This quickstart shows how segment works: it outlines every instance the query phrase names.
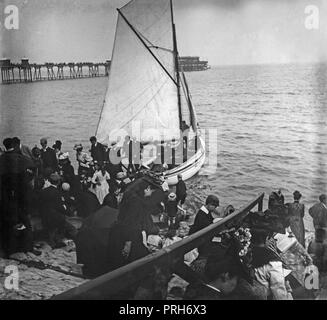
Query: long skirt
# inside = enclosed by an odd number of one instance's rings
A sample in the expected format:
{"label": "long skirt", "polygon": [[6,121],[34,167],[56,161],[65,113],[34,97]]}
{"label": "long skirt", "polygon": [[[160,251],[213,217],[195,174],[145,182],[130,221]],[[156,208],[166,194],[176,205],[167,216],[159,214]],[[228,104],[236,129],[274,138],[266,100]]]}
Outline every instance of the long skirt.
{"label": "long skirt", "polygon": [[104,181],[100,184],[102,185],[96,185],[92,190],[92,192],[96,195],[98,199],[100,204],[102,205],[104,200],[104,199],[109,192],[109,186],[107,182],[108,181]]}
{"label": "long skirt", "polygon": [[301,217],[294,216],[296,217],[290,217],[290,227],[294,235],[300,244],[305,248],[305,232],[303,220]]}

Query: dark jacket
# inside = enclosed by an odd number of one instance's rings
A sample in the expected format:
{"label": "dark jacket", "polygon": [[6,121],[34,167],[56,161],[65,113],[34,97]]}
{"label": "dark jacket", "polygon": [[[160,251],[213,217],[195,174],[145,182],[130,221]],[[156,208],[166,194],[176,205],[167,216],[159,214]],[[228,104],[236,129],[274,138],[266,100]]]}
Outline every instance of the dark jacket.
{"label": "dark jacket", "polygon": [[177,207],[177,200],[173,200],[175,201],[167,201],[166,208],[167,213],[169,217],[176,217],[177,215],[178,208]]}
{"label": "dark jacket", "polygon": [[185,182],[181,180],[180,182],[179,180],[176,186],[176,195],[178,199],[180,199],[186,196],[186,190],[187,190]]}
{"label": "dark jacket", "polygon": [[77,198],[78,207],[77,210],[79,216],[84,218],[87,217],[92,214],[100,208],[100,204],[98,199],[96,195],[90,191],[83,191],[78,194],[76,198]]}
{"label": "dark jacket", "polygon": [[281,259],[276,253],[269,249],[265,247],[263,247],[253,246],[252,251],[252,259],[251,263],[252,267],[257,268],[259,268],[267,264],[272,261],[281,261]]}
{"label": "dark jacket", "polygon": [[27,184],[26,183],[26,169],[33,169],[34,163],[30,160],[24,156],[20,154],[13,151],[8,151],[10,152],[6,152],[0,156],[0,190],[1,194],[0,197],[2,204],[2,211],[0,208],[0,215],[3,214],[13,215],[14,210],[17,215],[17,210],[21,212],[24,207],[25,197]]}
{"label": "dark jacket", "polygon": [[99,163],[103,162],[105,161],[107,157],[104,147],[101,143],[97,142],[96,145],[92,145],[91,148],[90,153],[91,151],[91,155],[94,161],[96,161]]}
{"label": "dark jacket", "polygon": [[40,192],[40,210],[43,226],[49,230],[52,230],[58,228],[64,228],[65,222],[65,217],[66,209],[63,202],[61,192],[54,186],[50,186]]}
{"label": "dark jacket", "polygon": [[316,229],[319,228],[327,228],[327,210],[324,206],[323,203],[319,202],[320,203],[317,203],[309,209],[309,213],[310,215],[313,219],[313,223]]}
{"label": "dark jacket", "polygon": [[[189,234],[192,234],[200,230],[205,228],[211,224],[212,224],[214,219],[209,211],[208,214],[201,209],[200,209],[197,214],[194,221],[193,225],[190,228]],[[213,244],[211,240],[206,243],[198,247],[198,249],[200,256],[205,256],[209,255],[211,251],[214,244]]]}
{"label": "dark jacket", "polygon": [[19,174],[23,173],[28,169],[33,169],[35,166],[33,162],[28,158],[21,154],[17,153],[13,151],[8,151],[10,152],[6,152],[0,156],[0,175],[9,174]]}
{"label": "dark jacket", "polygon": [[69,183],[71,187],[73,187],[75,178],[75,174],[73,166],[70,164],[66,164],[61,167],[62,173],[63,181]]}
{"label": "dark jacket", "polygon": [[205,212],[201,209],[200,209],[197,214],[194,221],[193,225],[191,226],[189,234],[192,234],[208,226],[213,223],[214,218],[212,216],[210,212],[208,213]]}
{"label": "dark jacket", "polygon": [[47,168],[51,168],[55,171],[58,171],[58,162],[55,151],[52,148],[48,147],[44,150],[45,149],[41,149],[41,157],[43,164],[43,169]]}

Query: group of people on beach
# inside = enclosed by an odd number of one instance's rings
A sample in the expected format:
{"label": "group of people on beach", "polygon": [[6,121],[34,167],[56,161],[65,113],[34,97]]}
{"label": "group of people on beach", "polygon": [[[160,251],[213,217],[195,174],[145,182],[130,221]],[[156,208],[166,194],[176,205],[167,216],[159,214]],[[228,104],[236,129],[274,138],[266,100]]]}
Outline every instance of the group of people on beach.
{"label": "group of people on beach", "polygon": [[[18,137],[3,140],[4,150],[0,156],[0,257],[7,257],[16,252],[31,252],[38,256],[41,252],[34,246],[33,219],[40,216],[44,232],[43,236],[53,249],[66,245],[63,239],[72,239],[76,244],[77,262],[84,265],[83,270],[85,276],[93,278],[124,265],[191,235],[224,218],[234,211],[233,206],[222,207],[217,196],[210,194],[195,216],[193,224],[186,223],[185,202],[187,195],[187,186],[180,175],[174,192],[170,191],[164,176],[142,167],[130,153],[136,143],[131,137],[126,137],[123,146],[112,145],[108,147],[99,143],[94,136],[90,138],[90,153],[86,152],[81,144],[74,145],[78,166],[77,175],[67,153],[62,152],[62,142],[57,139],[51,149],[46,138],[40,139],[40,146],[32,149],[22,143]],[[285,203],[284,194],[280,190],[270,193],[267,210],[250,214],[237,226],[231,226],[183,257],[199,279],[188,286],[185,292],[178,294],[178,288],[172,288],[170,294],[188,299],[291,299],[300,296],[299,289],[304,287],[305,275],[317,265],[320,272],[327,271],[327,216],[327,196],[322,194],[316,204],[309,209],[315,229],[315,237],[307,246],[303,220],[305,208],[301,201],[302,194],[298,191],[293,192],[293,203]],[[150,276],[148,280],[129,292],[139,299],[152,285]],[[69,220],[76,215],[84,220],[82,227],[79,231]],[[109,154],[113,148],[120,161],[113,161]]]}
{"label": "group of people on beach", "polygon": [[[36,146],[31,149],[22,143],[18,137],[4,139],[3,143],[4,149],[1,153],[0,160],[1,194],[0,192],[1,216],[0,224],[1,232],[1,254],[7,256],[19,251],[30,251],[39,255],[38,249],[33,248],[33,241],[31,217],[39,216],[46,233],[47,240],[53,248],[63,246],[63,239],[67,238],[76,239],[77,229],[68,221],[66,217],[77,216],[85,219],[91,214],[103,207],[108,207],[117,209],[126,188],[130,183],[142,175],[141,164],[136,158],[142,146],[128,136],[122,146],[113,143],[110,148],[98,142],[95,136],[90,138],[90,148],[89,152],[84,151],[82,144],[76,144],[73,148],[76,152],[76,160],[78,164],[77,175],[68,154],[62,151],[62,141],[56,140],[51,149],[48,145],[48,141],[44,138],[40,139],[40,149]],[[177,187],[177,194],[171,193],[166,202],[172,223],[177,216],[177,205],[184,205],[186,194],[185,184],[180,177],[180,181]],[[127,163],[123,164],[123,159],[127,159]],[[116,159],[111,155],[116,155]]]}

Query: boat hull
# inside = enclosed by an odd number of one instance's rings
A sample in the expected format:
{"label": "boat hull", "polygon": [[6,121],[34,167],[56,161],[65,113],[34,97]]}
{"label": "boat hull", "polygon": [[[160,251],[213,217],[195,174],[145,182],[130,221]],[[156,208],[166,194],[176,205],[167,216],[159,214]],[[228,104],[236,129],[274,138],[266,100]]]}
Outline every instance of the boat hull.
{"label": "boat hull", "polygon": [[204,140],[200,137],[201,146],[195,155],[193,156],[185,162],[178,166],[173,169],[165,171],[164,175],[168,184],[169,185],[173,185],[177,184],[178,180],[178,175],[181,174],[184,181],[189,179],[199,172],[205,161],[205,145]]}

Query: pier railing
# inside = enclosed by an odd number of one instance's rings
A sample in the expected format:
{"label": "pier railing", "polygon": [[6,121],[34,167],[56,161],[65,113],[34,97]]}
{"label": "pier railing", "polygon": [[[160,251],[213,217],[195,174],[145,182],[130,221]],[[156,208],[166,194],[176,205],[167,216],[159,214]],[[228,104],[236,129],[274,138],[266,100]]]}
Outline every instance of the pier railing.
{"label": "pier railing", "polygon": [[220,221],[209,226],[172,245],[161,250],[113,271],[85,283],[80,286],[69,290],[52,298],[58,300],[104,299],[108,299],[121,291],[130,287],[141,280],[147,278],[152,271],[156,267],[162,270],[168,269],[190,283],[196,277],[193,271],[182,261],[185,254],[207,242],[216,234],[233,226],[240,225],[242,221],[254,207],[258,206],[258,211],[262,211],[263,206],[264,192],[257,197],[257,198],[246,205]]}

